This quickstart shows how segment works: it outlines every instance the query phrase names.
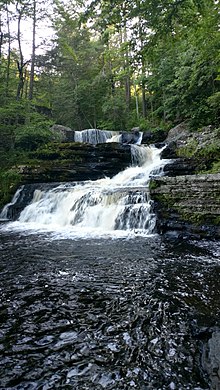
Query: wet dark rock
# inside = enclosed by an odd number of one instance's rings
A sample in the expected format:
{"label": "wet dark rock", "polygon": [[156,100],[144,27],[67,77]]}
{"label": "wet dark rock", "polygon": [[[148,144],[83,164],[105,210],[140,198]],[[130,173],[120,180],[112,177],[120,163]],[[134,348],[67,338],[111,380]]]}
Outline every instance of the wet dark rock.
{"label": "wet dark rock", "polygon": [[184,237],[192,235],[196,237],[220,237],[220,173],[214,174],[200,174],[201,171],[207,171],[211,169],[214,163],[219,161],[220,155],[220,144],[219,129],[213,129],[208,126],[197,132],[191,132],[187,126],[187,123],[182,123],[170,130],[166,139],[167,145],[160,157],[171,160],[164,166],[164,173],[167,177],[156,178],[151,184],[151,196],[155,203],[155,211],[158,217],[158,229],[162,234],[175,235],[179,237]]}
{"label": "wet dark rock", "polygon": [[164,142],[167,135],[167,132],[162,129],[152,131],[150,130],[143,132],[142,143],[143,144],[154,144],[162,142]]}
{"label": "wet dark rock", "polygon": [[61,183],[34,183],[32,184],[27,184],[23,186],[22,191],[20,191],[19,195],[15,203],[10,205],[7,210],[7,218],[11,220],[17,220],[22,210],[29,204],[30,204],[33,198],[34,191],[37,190],[47,191],[59,185]]}
{"label": "wet dark rock", "polygon": [[184,158],[179,158],[165,165],[164,169],[164,173],[168,176],[172,176],[189,175],[194,174],[196,171],[197,165],[195,160],[194,159]]}
{"label": "wet dark rock", "polygon": [[150,194],[154,202],[155,211],[157,215],[157,224],[158,230],[161,234],[171,231],[181,232],[181,236],[191,235],[203,237],[216,238],[220,238],[220,173],[218,174],[188,175],[169,177],[164,177],[154,178],[150,185]]}
{"label": "wet dark rock", "polygon": [[210,379],[211,389],[214,390],[219,390],[220,388],[220,331],[214,331],[211,337],[208,341],[204,346],[202,356],[202,366],[205,371],[208,375]]}
{"label": "wet dark rock", "polygon": [[106,176],[111,177],[130,165],[131,161],[130,146],[113,143],[100,144],[96,145],[73,143],[67,143],[65,144],[57,145],[54,149],[36,152],[33,156],[35,157],[34,162],[27,165],[17,166],[16,171],[21,175],[21,183],[52,182],[83,181],[88,180],[96,180]]}
{"label": "wet dark rock", "polygon": [[128,132],[122,132],[121,137],[121,143],[124,144],[136,144],[139,140],[141,135],[138,129],[139,128],[136,128],[132,130],[134,131]]}
{"label": "wet dark rock", "polygon": [[171,142],[167,144],[166,143],[166,148],[162,151],[161,156],[162,158],[169,159],[174,159],[178,158],[176,143],[172,141],[173,142]]}

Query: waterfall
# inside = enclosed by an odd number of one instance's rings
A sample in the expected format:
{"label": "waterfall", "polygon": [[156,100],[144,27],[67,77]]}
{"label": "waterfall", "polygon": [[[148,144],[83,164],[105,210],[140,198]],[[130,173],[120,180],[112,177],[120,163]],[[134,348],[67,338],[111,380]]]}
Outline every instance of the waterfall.
{"label": "waterfall", "polygon": [[96,145],[96,144],[110,142],[119,142],[117,137],[120,135],[116,132],[104,130],[94,129],[84,129],[86,130],[79,131],[75,131],[74,137],[74,141],[77,142],[84,143],[88,143]]}
{"label": "waterfall", "polygon": [[11,209],[13,205],[15,205],[23,190],[24,186],[21,186],[16,192],[14,196],[13,197],[11,202],[5,205],[0,214],[0,220],[8,219],[9,214]]}
{"label": "waterfall", "polygon": [[74,141],[76,142],[85,143],[89,143],[94,145],[102,143],[116,142],[119,143],[132,144],[141,145],[142,140],[143,136],[143,132],[138,131],[129,133],[130,132],[124,132],[120,133],[115,131],[102,130],[96,129],[84,129],[86,130],[79,131],[75,131],[74,136]]}
{"label": "waterfall", "polygon": [[106,178],[95,181],[62,184],[50,190],[35,190],[32,201],[21,213],[18,222],[26,225],[34,223],[37,227],[46,227],[50,230],[68,229],[82,236],[86,234],[100,235],[121,232],[140,232],[146,234],[150,234],[154,233],[156,220],[152,210],[152,203],[149,196],[148,185],[152,170],[156,175],[160,168],[166,160],[160,160],[160,150],[153,146],[149,147],[144,146],[132,145],[131,149],[133,165],[129,167],[112,178]]}

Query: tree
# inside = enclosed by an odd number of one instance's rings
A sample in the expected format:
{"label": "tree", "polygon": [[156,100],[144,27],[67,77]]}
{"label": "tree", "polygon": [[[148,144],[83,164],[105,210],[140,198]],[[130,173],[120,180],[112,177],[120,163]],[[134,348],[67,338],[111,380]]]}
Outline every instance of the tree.
{"label": "tree", "polygon": [[36,0],[33,0],[33,14],[32,19],[33,23],[32,36],[32,47],[31,66],[30,75],[29,94],[29,99],[32,100],[33,98],[34,81],[35,71],[35,67],[36,49],[36,23],[37,19],[36,12],[37,14],[36,5]]}

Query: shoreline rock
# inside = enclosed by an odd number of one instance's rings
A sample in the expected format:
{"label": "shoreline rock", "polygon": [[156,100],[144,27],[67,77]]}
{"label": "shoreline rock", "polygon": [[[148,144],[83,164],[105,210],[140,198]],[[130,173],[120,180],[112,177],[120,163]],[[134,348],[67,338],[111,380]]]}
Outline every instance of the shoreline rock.
{"label": "shoreline rock", "polygon": [[154,210],[157,216],[157,226],[159,234],[166,234],[169,232],[175,232],[176,236],[180,237],[189,236],[213,238],[220,238],[220,173],[216,174],[192,175],[175,176],[173,177],[166,176],[152,179],[150,186],[150,194],[151,198],[154,202]]}

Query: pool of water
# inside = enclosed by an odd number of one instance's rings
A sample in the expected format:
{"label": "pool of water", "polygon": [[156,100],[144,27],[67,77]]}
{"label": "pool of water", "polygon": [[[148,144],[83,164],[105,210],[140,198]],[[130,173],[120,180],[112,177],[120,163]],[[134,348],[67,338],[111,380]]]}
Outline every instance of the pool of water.
{"label": "pool of water", "polygon": [[48,232],[40,233],[6,229],[6,225],[2,224],[0,231],[0,325],[0,389],[27,390],[72,389],[76,390],[129,389],[212,389],[211,379],[202,365],[203,351],[213,331],[220,328],[220,246],[219,242],[166,240],[156,235],[151,237],[89,238],[76,238],[54,237]]}

